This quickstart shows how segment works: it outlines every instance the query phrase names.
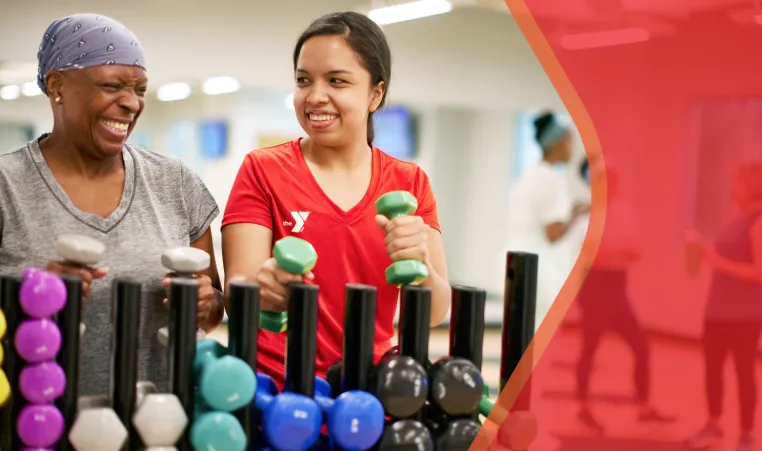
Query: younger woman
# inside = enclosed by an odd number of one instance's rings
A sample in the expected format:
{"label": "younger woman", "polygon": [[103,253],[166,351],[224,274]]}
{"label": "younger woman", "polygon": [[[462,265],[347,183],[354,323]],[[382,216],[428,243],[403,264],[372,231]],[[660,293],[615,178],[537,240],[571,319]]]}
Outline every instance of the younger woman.
{"label": "younger woman", "polygon": [[[435,199],[426,174],[417,165],[392,158],[372,145],[374,138],[372,116],[384,103],[391,76],[391,59],[389,47],[380,28],[364,15],[350,12],[327,14],[310,25],[298,39],[293,56],[295,82],[294,103],[297,119],[308,137],[251,152],[246,156],[231,190],[222,225],[224,267],[226,279],[244,277],[261,285],[261,310],[285,311],[286,285],[290,282],[308,280],[320,286],[316,368],[318,376],[324,377],[329,366],[342,356],[345,283],[361,283],[377,287],[377,312],[375,334],[375,359],[379,358],[391,345],[399,288],[386,283],[385,270],[394,260],[416,259],[425,263],[430,275],[422,285],[432,288],[431,326],[435,326],[443,320],[449,307],[450,291]],[[270,254],[275,242],[288,234],[304,239],[314,246],[318,255],[317,267],[304,277],[290,275],[279,269]],[[258,344],[258,370],[271,376],[281,388],[284,381],[285,335],[260,330]],[[413,215],[389,220],[376,214],[375,203],[379,197],[393,190],[405,190],[417,197],[418,209]]]}

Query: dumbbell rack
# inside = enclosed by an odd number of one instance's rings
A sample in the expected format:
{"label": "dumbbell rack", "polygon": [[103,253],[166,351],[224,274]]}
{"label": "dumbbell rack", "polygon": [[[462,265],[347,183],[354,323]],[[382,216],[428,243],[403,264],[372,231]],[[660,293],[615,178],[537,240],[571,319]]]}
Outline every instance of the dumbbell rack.
{"label": "dumbbell rack", "polygon": [[[181,451],[193,449],[191,442],[197,406],[194,373],[196,342],[195,322],[197,286],[193,280],[172,280],[170,298],[182,301],[170,303],[169,392],[166,398],[154,397],[150,403],[139,403],[137,373],[137,333],[139,321],[140,284],[119,279],[115,279],[113,351],[111,357],[116,372],[112,376],[112,392],[95,400],[80,400],[81,411],[77,407],[78,362],[81,283],[76,277],[62,276],[67,298],[64,307],[49,317],[61,331],[62,344],[54,359],[69,379],[64,390],[51,404],[62,416],[62,430],[56,449],[86,451],[95,448],[73,447],[71,438],[78,432],[76,423],[91,415],[91,419],[111,424],[113,449],[150,450],[147,444],[169,446]],[[536,255],[508,252],[501,362],[501,388],[515,369],[533,334],[537,262]],[[0,332],[5,356],[0,362],[11,386],[11,397],[0,408],[0,450],[20,449],[25,445],[14,425],[30,402],[18,390],[20,377],[26,363],[15,349],[14,338],[22,324],[31,319],[21,306],[20,297],[24,276],[1,276],[0,281],[0,311],[8,324],[4,336]],[[372,327],[375,310],[374,287],[348,285],[344,355],[357,357],[346,361],[341,374],[342,386],[335,397],[353,391],[373,392]],[[371,449],[382,450],[393,449],[389,438],[396,429],[416,429],[427,444],[423,449],[438,450],[437,441],[449,435],[471,440],[478,431],[479,409],[474,409],[458,418],[444,415],[432,406],[430,391],[424,406],[408,418],[391,418],[386,411],[385,432]],[[463,287],[453,287],[453,310],[450,333],[450,357],[464,359],[481,369],[484,322],[484,291]],[[229,342],[226,352],[256,370],[259,305],[258,286],[242,282],[232,282],[230,288]],[[403,286],[401,298],[399,356],[410,358],[428,369],[428,324],[431,292],[421,287]],[[279,443],[267,443],[261,428],[261,414],[251,401],[231,413],[247,444],[246,449],[279,449]],[[147,430],[161,421],[173,423],[174,432],[164,430],[165,443],[154,442],[147,435],[159,436],[161,432]],[[288,367],[303,365],[310,359],[289,355]],[[298,378],[305,396],[311,397],[310,388],[304,390],[305,378]],[[301,340],[309,340],[313,330],[309,328]],[[457,440],[452,440],[444,449],[451,449]]]}

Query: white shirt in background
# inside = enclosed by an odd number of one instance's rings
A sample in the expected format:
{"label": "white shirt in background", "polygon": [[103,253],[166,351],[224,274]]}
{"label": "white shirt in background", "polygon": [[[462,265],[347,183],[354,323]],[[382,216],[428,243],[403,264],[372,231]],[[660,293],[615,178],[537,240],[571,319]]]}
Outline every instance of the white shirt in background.
{"label": "white shirt in background", "polygon": [[506,245],[506,250],[531,252],[539,255],[537,304],[535,326],[539,327],[569,273],[568,252],[563,243],[564,239],[551,243],[547,238],[545,230],[548,225],[557,222],[566,222],[570,218],[573,204],[569,191],[569,186],[563,174],[559,172],[549,163],[543,161],[527,169],[510,191],[507,212],[508,239]]}

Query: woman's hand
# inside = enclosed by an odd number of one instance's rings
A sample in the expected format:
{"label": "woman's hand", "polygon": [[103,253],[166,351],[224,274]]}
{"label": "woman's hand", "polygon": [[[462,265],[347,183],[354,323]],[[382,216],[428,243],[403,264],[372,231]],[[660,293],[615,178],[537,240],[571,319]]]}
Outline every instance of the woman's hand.
{"label": "woman's hand", "polygon": [[[199,286],[198,291],[197,314],[197,328],[202,329],[211,317],[220,302],[218,299],[216,291],[213,286],[211,278],[206,275],[197,275],[192,278],[197,281]],[[162,281],[162,285],[168,290],[172,278],[177,277],[175,273],[168,273]],[[164,299],[164,304],[168,303],[168,299]]]}
{"label": "woman's hand", "polygon": [[286,299],[287,289],[287,285],[292,282],[301,282],[314,279],[314,274],[310,271],[303,275],[291,274],[280,268],[274,258],[269,258],[261,266],[255,278],[255,282],[260,286],[260,293],[261,311],[267,311],[282,312],[287,310],[287,303]]}
{"label": "woman's hand", "polygon": [[429,266],[429,260],[428,233],[429,227],[420,216],[408,215],[410,216],[400,216],[390,220],[382,215],[376,215],[376,224],[381,228],[385,235],[385,240],[386,250],[392,261],[405,260],[417,260]]}
{"label": "woman's hand", "polygon": [[588,203],[578,203],[573,206],[569,223],[570,224],[574,222],[582,216],[586,215],[591,213],[591,205]]}
{"label": "woman's hand", "polygon": [[695,275],[699,273],[701,265],[709,260],[710,262],[713,255],[713,249],[709,246],[705,244],[700,233],[697,231],[692,229],[685,232],[685,256],[687,269],[690,275]]}
{"label": "woman's hand", "polygon": [[93,268],[56,261],[51,261],[46,264],[45,271],[59,275],[70,275],[80,277],[82,280],[82,301],[84,302],[89,296],[91,292],[91,285],[93,281],[105,277],[109,272],[108,268]]}

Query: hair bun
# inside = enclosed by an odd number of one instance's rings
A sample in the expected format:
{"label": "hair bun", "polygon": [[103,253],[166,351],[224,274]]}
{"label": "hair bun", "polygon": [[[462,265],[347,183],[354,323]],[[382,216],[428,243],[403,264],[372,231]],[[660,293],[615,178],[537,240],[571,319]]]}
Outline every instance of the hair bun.
{"label": "hair bun", "polygon": [[536,117],[534,121],[535,128],[538,133],[542,133],[547,126],[551,124],[555,118],[554,114],[550,112],[544,112]]}
{"label": "hair bun", "polygon": [[556,120],[555,115],[551,112],[547,111],[540,114],[536,117],[534,121],[535,129],[535,139],[539,142],[549,126]]}

